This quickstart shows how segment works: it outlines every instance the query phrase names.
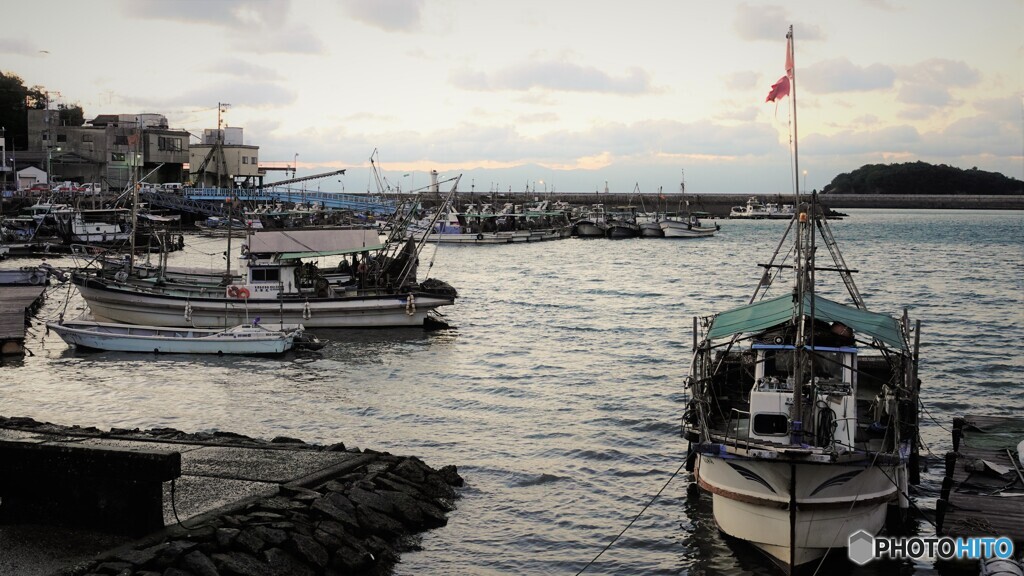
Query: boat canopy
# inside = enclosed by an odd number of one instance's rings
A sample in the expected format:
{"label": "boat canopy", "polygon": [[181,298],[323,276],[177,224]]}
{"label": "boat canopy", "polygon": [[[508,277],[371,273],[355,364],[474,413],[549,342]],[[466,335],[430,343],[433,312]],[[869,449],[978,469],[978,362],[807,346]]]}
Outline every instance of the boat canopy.
{"label": "boat canopy", "polygon": [[[765,300],[718,314],[713,321],[707,337],[712,340],[747,332],[758,332],[791,321],[797,313],[796,299],[794,295],[789,294],[772,299]],[[803,297],[803,313],[809,315],[811,311],[811,298],[814,297],[814,318],[824,321],[842,323],[861,333],[869,335],[897,349],[903,349],[904,345],[899,322],[886,314],[875,313],[838,303],[817,295],[812,296],[808,294]]]}
{"label": "boat canopy", "polygon": [[321,256],[345,254],[379,250],[383,247],[377,231],[372,229],[314,229],[312,230],[279,230],[254,232],[249,238],[249,252],[256,254],[276,253],[283,259],[306,258]]}

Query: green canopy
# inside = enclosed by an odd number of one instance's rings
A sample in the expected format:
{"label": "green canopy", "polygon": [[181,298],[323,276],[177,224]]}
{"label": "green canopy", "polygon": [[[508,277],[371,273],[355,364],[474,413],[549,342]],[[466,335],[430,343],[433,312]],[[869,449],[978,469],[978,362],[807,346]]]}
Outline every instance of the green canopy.
{"label": "green canopy", "polygon": [[[765,300],[718,314],[714,319],[708,334],[709,341],[737,334],[762,331],[789,321],[797,314],[795,297],[791,294]],[[838,303],[819,296],[813,296],[815,318],[822,321],[839,322],[850,327],[855,331],[868,335],[898,349],[903,349],[904,345],[899,321],[885,314],[875,313]],[[802,314],[810,315],[811,311],[811,295],[804,295]]]}

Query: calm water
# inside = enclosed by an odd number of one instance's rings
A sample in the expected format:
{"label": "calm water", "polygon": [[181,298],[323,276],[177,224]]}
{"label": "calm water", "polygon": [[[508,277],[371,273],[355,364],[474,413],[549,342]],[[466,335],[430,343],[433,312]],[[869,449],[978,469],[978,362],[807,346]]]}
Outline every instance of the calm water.
{"label": "calm water", "polygon": [[[685,448],[678,428],[685,397],[680,383],[689,365],[692,317],[744,303],[787,223],[722,220],[718,237],[695,240],[572,240],[528,245],[428,247],[420,261],[434,260],[433,274],[459,287],[463,297],[445,312],[458,329],[430,334],[419,331],[317,331],[331,343],[318,353],[271,360],[77,353],[38,326],[27,343],[34,355],[2,367],[0,414],[100,428],[169,426],[188,431],[226,430],[264,438],[282,435],[421,456],[434,467],[455,463],[468,483],[447,527],[424,535],[421,552],[405,553],[397,574],[575,574],[624,528],[679,467]],[[926,406],[937,423],[925,417],[924,439],[938,458],[949,448],[948,429],[952,416],[963,413],[1020,415],[1024,409],[1020,378],[1024,337],[1024,214],[1019,212],[851,211],[852,217],[831,225],[870,308],[898,315],[905,304],[922,323],[922,372]],[[774,574],[758,551],[723,538],[714,528],[709,500],[687,501],[685,472],[585,574]],[[172,261],[220,267],[224,241],[195,237]],[[942,470],[936,459],[920,487],[919,505],[932,509]],[[54,316],[64,305],[62,287],[51,295],[42,316]],[[83,301],[72,296],[67,315],[75,316]],[[931,565],[903,566],[906,572],[929,573]],[[882,574],[897,567],[874,564],[867,573]]]}

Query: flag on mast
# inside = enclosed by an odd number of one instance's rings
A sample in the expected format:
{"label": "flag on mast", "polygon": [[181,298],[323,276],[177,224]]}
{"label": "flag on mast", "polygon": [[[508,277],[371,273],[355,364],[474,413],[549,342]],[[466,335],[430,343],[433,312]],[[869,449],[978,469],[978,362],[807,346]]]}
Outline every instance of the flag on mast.
{"label": "flag on mast", "polygon": [[785,68],[786,74],[774,84],[773,84],[767,97],[765,102],[776,102],[782,98],[790,94],[790,87],[794,69],[792,47],[792,38],[791,34],[787,34],[787,42]]}

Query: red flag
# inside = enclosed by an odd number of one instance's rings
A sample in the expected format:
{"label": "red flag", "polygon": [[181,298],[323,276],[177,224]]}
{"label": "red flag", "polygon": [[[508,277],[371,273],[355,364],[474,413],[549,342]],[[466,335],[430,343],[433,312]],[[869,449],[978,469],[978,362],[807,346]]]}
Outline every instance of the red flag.
{"label": "red flag", "polygon": [[790,81],[789,76],[784,76],[772,85],[771,89],[766,99],[766,102],[773,102],[778,100],[790,93]]}
{"label": "red flag", "polygon": [[791,78],[793,78],[794,70],[792,43],[792,35],[788,32],[787,37],[785,69],[786,75],[779,79],[772,87],[766,99],[766,102],[776,102],[780,99],[790,94]]}

